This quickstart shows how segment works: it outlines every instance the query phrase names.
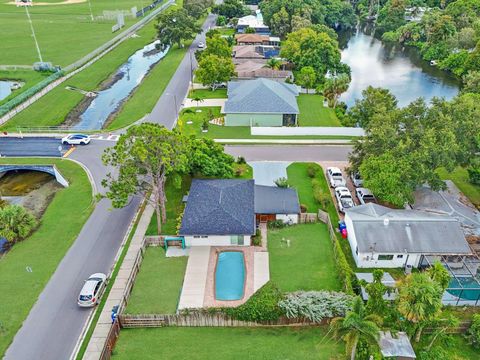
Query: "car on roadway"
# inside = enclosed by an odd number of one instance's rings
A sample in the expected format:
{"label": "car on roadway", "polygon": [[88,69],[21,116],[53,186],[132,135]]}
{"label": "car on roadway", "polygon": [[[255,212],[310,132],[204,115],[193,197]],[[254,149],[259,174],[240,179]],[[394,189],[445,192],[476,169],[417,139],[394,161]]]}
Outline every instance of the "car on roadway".
{"label": "car on roadway", "polygon": [[348,188],[344,186],[337,186],[334,191],[337,202],[338,208],[339,211],[344,213],[346,209],[347,209],[351,208],[355,206],[352,196]]}
{"label": "car on roadway", "polygon": [[350,177],[351,177],[352,182],[355,187],[362,187],[363,185],[363,180],[358,172],[353,172],[355,173],[352,173]]}
{"label": "car on roadway", "polygon": [[202,42],[200,41],[197,46],[200,50],[201,49],[205,48],[205,46],[204,42]]}
{"label": "car on roadway", "polygon": [[360,187],[355,189],[355,191],[357,199],[359,200],[360,204],[364,205],[368,203],[377,203],[376,199],[374,195],[369,189]]}
{"label": "car on roadway", "polygon": [[81,307],[92,307],[99,303],[99,299],[105,290],[107,277],[104,273],[94,273],[86,280],[79,294],[77,303]]}
{"label": "car on roadway", "polygon": [[345,186],[346,182],[340,169],[336,167],[328,167],[327,170],[327,176],[329,183],[332,188],[335,188],[339,186]]}
{"label": "car on roadway", "polygon": [[62,138],[62,144],[69,145],[86,145],[90,143],[90,136],[85,134],[71,134]]}

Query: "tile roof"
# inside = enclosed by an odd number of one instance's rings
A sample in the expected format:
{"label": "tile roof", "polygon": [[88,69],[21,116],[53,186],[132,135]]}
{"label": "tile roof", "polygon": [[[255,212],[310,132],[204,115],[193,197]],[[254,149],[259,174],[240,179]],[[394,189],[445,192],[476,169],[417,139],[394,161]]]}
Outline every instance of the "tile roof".
{"label": "tile roof", "polygon": [[235,37],[236,41],[239,43],[243,42],[248,43],[259,43],[268,42],[269,40],[269,36],[265,35],[253,34],[236,34]]}
{"label": "tile roof", "polygon": [[292,84],[281,83],[267,79],[260,78],[254,80],[234,81],[228,82],[228,99],[225,104],[224,113],[262,113],[285,114],[299,114],[296,96],[298,96],[298,88]]}

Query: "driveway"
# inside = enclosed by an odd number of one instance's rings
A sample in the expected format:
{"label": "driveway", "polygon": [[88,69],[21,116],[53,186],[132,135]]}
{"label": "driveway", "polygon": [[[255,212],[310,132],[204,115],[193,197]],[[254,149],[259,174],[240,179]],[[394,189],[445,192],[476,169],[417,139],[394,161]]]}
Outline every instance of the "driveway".
{"label": "driveway", "polygon": [[247,163],[253,168],[253,176],[256,185],[260,185],[275,186],[275,180],[282,178],[287,178],[287,168],[291,162],[265,161],[255,161]]}
{"label": "driveway", "polygon": [[[223,108],[227,99],[223,98],[219,98],[221,99],[203,99],[203,101],[199,102],[198,105],[200,107],[221,107],[223,112]],[[192,99],[188,98],[186,98],[184,104],[184,108],[195,107],[197,107],[197,102]]]}

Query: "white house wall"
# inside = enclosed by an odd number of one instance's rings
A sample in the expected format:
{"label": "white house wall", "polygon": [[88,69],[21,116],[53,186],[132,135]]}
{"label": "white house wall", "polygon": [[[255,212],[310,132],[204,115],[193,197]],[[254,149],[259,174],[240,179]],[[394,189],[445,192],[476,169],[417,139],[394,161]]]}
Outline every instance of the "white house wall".
{"label": "white house wall", "polygon": [[[408,265],[410,265],[414,268],[418,266],[421,255],[419,254],[410,254],[390,253],[386,254],[370,253],[359,253],[357,256],[354,252],[354,257],[357,264],[357,267],[362,268],[403,268],[408,259]],[[379,255],[393,255],[393,260],[378,260]]]}
{"label": "white house wall", "polygon": [[[206,237],[194,238],[194,236],[184,236],[186,245],[187,247],[196,246],[232,246],[231,239],[230,235],[214,235]],[[244,239],[244,246],[250,246],[250,236],[245,234]]]}
{"label": "white house wall", "polygon": [[276,220],[281,220],[285,223],[298,224],[299,216],[298,214],[277,214],[276,216]]}

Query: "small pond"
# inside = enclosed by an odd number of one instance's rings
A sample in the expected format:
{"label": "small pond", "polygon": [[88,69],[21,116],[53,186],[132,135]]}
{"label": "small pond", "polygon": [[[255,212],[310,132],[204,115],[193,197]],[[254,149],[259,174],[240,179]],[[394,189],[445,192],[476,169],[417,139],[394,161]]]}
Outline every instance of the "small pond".
{"label": "small pond", "polygon": [[115,81],[112,85],[104,90],[99,91],[97,95],[81,115],[79,120],[73,128],[77,130],[98,130],[102,128],[109,117],[121,104],[142,81],[152,66],[162,59],[168,51],[168,47],[165,51],[155,51],[155,47],[160,41],[156,41],[137,51],[119,68],[114,76]]}
{"label": "small pond", "polygon": [[340,45],[343,49],[341,54],[342,60],[350,66],[352,71],[352,80],[348,90],[341,96],[340,100],[345,102],[348,106],[352,106],[356,99],[361,99],[361,92],[368,86],[387,88],[397,97],[399,106],[404,106],[419,97],[423,97],[428,101],[434,97],[443,97],[447,99],[453,98],[459,92],[459,81],[448,73],[433,66],[421,59],[417,50],[408,48],[400,49],[386,46],[380,41],[365,31],[360,30],[353,32],[340,34],[339,39]]}
{"label": "small pond", "polygon": [[7,97],[12,93],[12,89],[11,88],[14,83],[15,82],[4,80],[0,80],[0,101],[6,98]]}

